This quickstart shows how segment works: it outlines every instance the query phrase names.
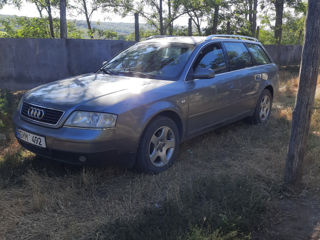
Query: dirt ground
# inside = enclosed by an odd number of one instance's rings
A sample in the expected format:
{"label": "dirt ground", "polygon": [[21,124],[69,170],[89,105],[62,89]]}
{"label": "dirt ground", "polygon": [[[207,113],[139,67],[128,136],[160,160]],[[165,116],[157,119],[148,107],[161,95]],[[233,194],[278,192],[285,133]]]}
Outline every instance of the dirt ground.
{"label": "dirt ground", "polygon": [[[20,148],[15,140],[10,127],[0,128],[8,137],[8,142],[2,143],[0,155],[0,240],[23,239],[140,239],[226,240],[235,239],[290,240],[320,240],[320,109],[320,90],[317,94],[316,107],[312,120],[307,152],[305,157],[302,184],[293,190],[284,189],[282,185],[283,172],[290,133],[291,114],[293,109],[297,87],[297,73],[287,72],[280,73],[281,86],[279,96],[275,99],[273,112],[269,123],[265,125],[251,125],[244,121],[238,122],[183,143],[181,147],[181,154],[173,166],[165,172],[158,175],[145,175],[123,169],[108,167],[100,169],[73,167],[41,159]],[[207,233],[192,230],[194,226],[211,231]],[[9,98],[14,109],[18,101]],[[208,225],[216,227],[222,234],[212,230]],[[10,122],[9,117],[5,122]]]}

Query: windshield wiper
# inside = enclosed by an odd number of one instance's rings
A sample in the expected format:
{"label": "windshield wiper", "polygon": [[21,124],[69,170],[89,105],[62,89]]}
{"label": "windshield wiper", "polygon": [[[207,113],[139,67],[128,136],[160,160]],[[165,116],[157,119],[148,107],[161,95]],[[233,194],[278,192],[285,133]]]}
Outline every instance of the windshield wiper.
{"label": "windshield wiper", "polygon": [[118,73],[123,74],[129,76],[144,78],[149,78],[154,79],[157,77],[151,74],[139,72],[129,71],[122,71]]}
{"label": "windshield wiper", "polygon": [[106,74],[112,75],[116,75],[117,73],[110,70],[106,69],[102,67],[102,68],[99,69],[99,71],[101,71]]}

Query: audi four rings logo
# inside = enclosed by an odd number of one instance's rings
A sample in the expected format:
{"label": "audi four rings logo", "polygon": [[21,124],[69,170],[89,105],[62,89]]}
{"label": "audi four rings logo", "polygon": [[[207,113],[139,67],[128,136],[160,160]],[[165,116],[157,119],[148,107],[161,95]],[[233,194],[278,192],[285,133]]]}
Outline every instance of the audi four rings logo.
{"label": "audi four rings logo", "polygon": [[44,110],[38,108],[32,107],[30,107],[27,112],[28,116],[36,119],[41,120],[44,116],[45,113]]}

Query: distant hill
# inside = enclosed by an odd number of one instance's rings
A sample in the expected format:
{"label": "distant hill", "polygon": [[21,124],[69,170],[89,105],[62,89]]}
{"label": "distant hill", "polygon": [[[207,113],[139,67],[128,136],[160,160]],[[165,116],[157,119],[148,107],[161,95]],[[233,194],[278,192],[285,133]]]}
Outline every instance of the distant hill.
{"label": "distant hill", "polygon": [[[92,21],[91,24],[93,28],[96,28],[104,30],[112,30],[118,33],[118,35],[127,35],[134,32],[134,23],[114,22],[100,22]],[[79,29],[84,31],[84,33],[87,29],[87,24],[85,20],[80,20],[68,19],[68,21],[70,21],[74,22]],[[140,23],[140,29],[149,30],[153,30],[153,29],[150,25],[142,23]],[[0,19],[7,18],[13,18],[17,16],[11,15],[1,15],[0,13]]]}
{"label": "distant hill", "polygon": [[[94,22],[91,22],[92,27],[95,28],[105,30],[112,30],[118,33],[118,35],[127,35],[134,32],[134,23],[114,22],[98,22],[92,21]],[[70,20],[75,22],[76,26],[83,30],[83,29],[87,29],[87,24],[85,20]],[[140,23],[140,29],[149,30],[154,30],[150,25],[146,24]]]}

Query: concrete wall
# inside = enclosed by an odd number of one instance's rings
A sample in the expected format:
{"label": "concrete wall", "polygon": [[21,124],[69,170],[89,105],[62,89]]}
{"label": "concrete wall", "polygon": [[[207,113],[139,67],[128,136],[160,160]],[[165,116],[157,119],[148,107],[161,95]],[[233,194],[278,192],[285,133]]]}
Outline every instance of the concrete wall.
{"label": "concrete wall", "polygon": [[[101,65],[103,61],[111,59],[116,54],[135,43],[118,40],[93,40],[71,39],[64,40],[58,39],[0,39],[0,88],[5,88],[13,90],[27,89],[49,82],[71,76],[96,71]],[[291,65],[300,65],[302,46],[281,46],[267,45],[266,48],[274,60],[278,64],[286,66]]]}
{"label": "concrete wall", "polygon": [[133,42],[110,40],[93,40],[71,39],[64,40],[58,39],[0,39],[0,88],[5,88],[13,90],[23,89],[27,89],[49,82],[70,76],[96,71],[101,65],[103,61],[111,59],[115,55],[135,43]]}
{"label": "concrete wall", "polygon": [[275,45],[266,45],[265,47],[268,52],[276,63],[281,66],[285,66],[300,65],[301,60],[302,46],[298,45],[283,45],[279,46]]}

